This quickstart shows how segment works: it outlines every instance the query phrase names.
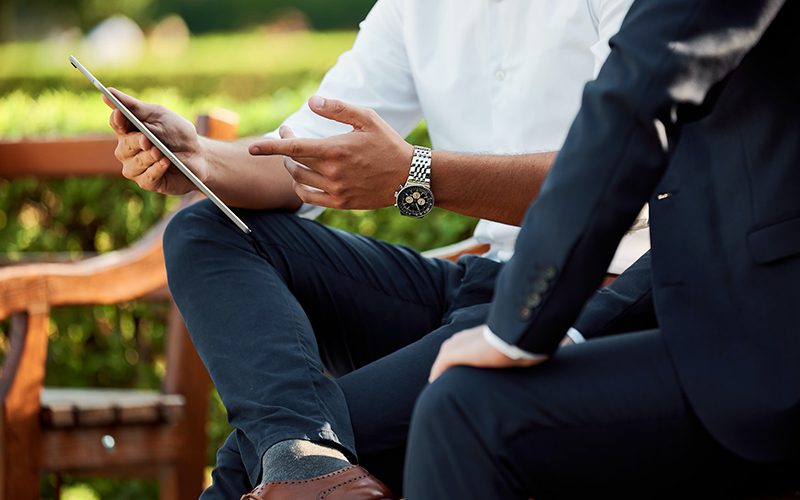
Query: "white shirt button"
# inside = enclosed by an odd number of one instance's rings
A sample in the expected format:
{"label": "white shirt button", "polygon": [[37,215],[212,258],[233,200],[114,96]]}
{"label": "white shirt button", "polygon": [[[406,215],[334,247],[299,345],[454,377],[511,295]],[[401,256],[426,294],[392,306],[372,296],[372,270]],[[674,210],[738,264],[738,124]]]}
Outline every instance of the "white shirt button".
{"label": "white shirt button", "polygon": [[495,78],[499,81],[503,81],[505,80],[507,76],[506,72],[502,70],[498,70],[495,74]]}

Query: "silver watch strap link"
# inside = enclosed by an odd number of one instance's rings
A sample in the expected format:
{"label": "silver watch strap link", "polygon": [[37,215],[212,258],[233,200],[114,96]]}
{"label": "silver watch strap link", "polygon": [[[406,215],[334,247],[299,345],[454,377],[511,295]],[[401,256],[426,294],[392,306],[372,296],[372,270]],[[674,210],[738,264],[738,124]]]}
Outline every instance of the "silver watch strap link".
{"label": "silver watch strap link", "polygon": [[407,182],[411,182],[428,186],[430,185],[431,168],[432,160],[432,152],[430,148],[419,146],[414,146],[414,151],[412,157],[411,165]]}

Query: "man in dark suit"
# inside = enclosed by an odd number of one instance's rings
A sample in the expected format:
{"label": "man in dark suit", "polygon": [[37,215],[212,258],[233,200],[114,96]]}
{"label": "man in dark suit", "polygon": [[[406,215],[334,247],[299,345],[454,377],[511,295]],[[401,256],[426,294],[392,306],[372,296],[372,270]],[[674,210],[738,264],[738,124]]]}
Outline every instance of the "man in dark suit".
{"label": "man in dark suit", "polygon": [[[770,464],[795,460],[800,452],[800,72],[797,54],[800,2],[774,0],[639,0],[632,7],[598,79],[585,88],[582,108],[541,193],[526,215],[514,257],[500,273],[487,325],[462,332],[444,344],[430,377],[435,380],[420,396],[412,423],[406,466],[406,495],[413,500],[436,498],[660,497],[688,498],[701,492],[723,497],[737,492],[723,489]],[[609,289],[592,296],[622,235],[646,200],[650,203],[652,250]],[[589,342],[556,350],[565,332],[574,323]]]}

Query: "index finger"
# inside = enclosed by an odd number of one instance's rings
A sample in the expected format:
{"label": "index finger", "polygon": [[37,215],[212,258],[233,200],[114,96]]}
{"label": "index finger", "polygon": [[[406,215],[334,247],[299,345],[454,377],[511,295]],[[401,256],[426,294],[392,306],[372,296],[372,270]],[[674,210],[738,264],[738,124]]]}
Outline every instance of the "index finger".
{"label": "index finger", "polygon": [[268,139],[250,144],[249,151],[251,155],[282,155],[294,158],[322,158],[327,156],[326,151],[330,148],[325,139],[289,138],[287,139]]}

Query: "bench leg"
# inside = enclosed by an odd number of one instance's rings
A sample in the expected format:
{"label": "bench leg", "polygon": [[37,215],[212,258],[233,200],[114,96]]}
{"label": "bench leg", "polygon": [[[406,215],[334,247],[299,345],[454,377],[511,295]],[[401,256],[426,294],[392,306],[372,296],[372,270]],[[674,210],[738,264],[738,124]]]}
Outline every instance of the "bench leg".
{"label": "bench leg", "polygon": [[0,378],[0,399],[2,406],[0,413],[0,500],[34,500],[39,498],[39,477],[41,457],[40,398],[44,378],[47,347],[47,331],[49,324],[49,314],[46,310],[31,314],[23,314],[12,317],[10,345]]}
{"label": "bench leg", "polygon": [[[203,488],[205,473],[208,437],[207,432],[211,386],[210,378],[191,341],[184,323],[177,308],[173,303],[168,324],[167,359],[168,370],[164,382],[165,392],[184,395],[186,403],[184,416],[176,429],[182,436],[182,444],[179,457],[174,466],[162,474],[162,486],[161,500],[174,499],[197,499]],[[164,496],[173,490],[175,496]]]}

